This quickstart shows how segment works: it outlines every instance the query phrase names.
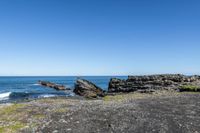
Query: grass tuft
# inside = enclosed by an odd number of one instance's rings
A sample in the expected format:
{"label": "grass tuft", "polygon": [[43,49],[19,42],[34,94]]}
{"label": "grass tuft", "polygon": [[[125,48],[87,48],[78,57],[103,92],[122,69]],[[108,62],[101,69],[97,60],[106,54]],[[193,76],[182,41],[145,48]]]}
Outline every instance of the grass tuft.
{"label": "grass tuft", "polygon": [[179,92],[200,92],[200,87],[199,86],[191,85],[182,85],[184,86],[180,86],[179,90],[181,91]]}

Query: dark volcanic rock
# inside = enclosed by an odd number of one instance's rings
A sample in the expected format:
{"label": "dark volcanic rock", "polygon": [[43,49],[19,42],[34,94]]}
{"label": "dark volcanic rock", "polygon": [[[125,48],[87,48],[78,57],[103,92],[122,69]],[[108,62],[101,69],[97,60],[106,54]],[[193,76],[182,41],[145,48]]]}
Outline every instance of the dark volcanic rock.
{"label": "dark volcanic rock", "polygon": [[166,74],[164,75],[156,75],[138,76],[129,76],[127,80],[116,79],[116,78],[111,79],[110,84],[109,82],[109,87],[108,91],[111,92],[129,92],[145,90],[149,90],[168,89],[178,89],[179,86],[184,85],[195,85],[200,86],[200,76],[188,76],[177,74]]}
{"label": "dark volcanic rock", "polygon": [[64,87],[66,86],[56,84],[54,83],[49,82],[45,81],[38,81],[39,84],[43,86],[53,88],[57,90],[69,90],[69,88]]}
{"label": "dark volcanic rock", "polygon": [[74,92],[75,94],[86,97],[87,98],[93,98],[102,97],[104,96],[104,92],[101,88],[90,82],[86,80],[82,79],[78,79],[76,82]]}

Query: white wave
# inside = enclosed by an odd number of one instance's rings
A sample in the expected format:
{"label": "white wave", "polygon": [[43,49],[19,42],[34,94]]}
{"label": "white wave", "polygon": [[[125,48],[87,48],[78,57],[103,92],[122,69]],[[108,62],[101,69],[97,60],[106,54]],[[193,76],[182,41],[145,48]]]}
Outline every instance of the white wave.
{"label": "white wave", "polygon": [[39,98],[45,98],[56,97],[56,95],[50,94],[43,94],[45,95],[40,95]]}
{"label": "white wave", "polygon": [[67,97],[69,96],[72,97],[76,95],[74,93],[70,93]]}
{"label": "white wave", "polygon": [[3,93],[0,93],[0,100],[5,100],[9,99],[9,97],[11,93],[12,92],[7,92]]}

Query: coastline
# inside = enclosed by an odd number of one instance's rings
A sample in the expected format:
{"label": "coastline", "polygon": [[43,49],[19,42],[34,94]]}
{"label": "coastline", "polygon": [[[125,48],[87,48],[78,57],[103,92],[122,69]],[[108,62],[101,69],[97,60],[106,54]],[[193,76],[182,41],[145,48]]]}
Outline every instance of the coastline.
{"label": "coastline", "polygon": [[[106,91],[99,87],[93,82],[83,79],[77,79],[74,85],[74,90],[70,91],[76,95],[72,97],[45,97],[33,99],[27,99],[19,101],[15,103],[5,104],[0,105],[0,133],[9,133],[18,132],[27,133],[36,132],[40,133],[45,132],[51,132],[56,133],[61,132],[80,133],[97,132],[101,133],[112,132],[134,132],[138,133],[145,132],[191,132],[198,133],[200,128],[199,124],[200,120],[199,114],[200,106],[200,76],[195,75],[193,76],[187,76],[179,74],[165,74],[162,75],[128,76],[128,79],[123,79],[111,78],[108,84],[108,88]],[[39,85],[38,92],[42,89],[55,89],[54,91],[58,92],[57,87],[63,89],[65,86],[42,80],[42,88]]]}
{"label": "coastline", "polygon": [[[39,80],[48,81],[62,85],[66,85],[64,86],[71,88],[73,91],[74,85],[74,84],[76,81],[77,77],[75,76],[63,76],[59,77],[51,76],[52,77],[46,76],[39,77],[35,76],[33,77],[31,76],[27,77],[23,77],[19,76],[21,77],[0,77],[0,84],[1,82],[0,91],[0,102],[3,101],[2,98],[5,101],[15,101],[23,99],[35,99],[43,97],[54,96],[64,96],[69,97],[74,95],[74,93],[73,92],[69,90],[65,91],[58,91],[51,88],[45,87],[38,84],[38,82]],[[102,88],[106,90],[108,87],[108,83],[110,79],[111,78],[116,76],[85,76],[86,77],[81,77],[83,78],[91,81]],[[127,76],[121,77],[122,76],[117,76],[116,77],[124,79],[128,77]]]}
{"label": "coastline", "polygon": [[[34,132],[73,132],[71,133],[91,132],[95,131],[102,132],[143,132],[141,131],[150,132],[164,131],[168,132],[175,131],[183,131],[198,132],[200,128],[198,123],[200,122],[200,117],[197,117],[200,109],[200,102],[196,101],[200,98],[200,93],[186,92],[183,93],[171,91],[157,91],[151,94],[134,93],[120,94],[111,96],[107,96],[101,99],[94,100],[73,98],[44,98],[21,103],[2,105],[0,105],[0,115],[2,116],[0,119],[0,132]],[[189,125],[188,123],[194,123]],[[147,126],[142,126],[144,124]]]}

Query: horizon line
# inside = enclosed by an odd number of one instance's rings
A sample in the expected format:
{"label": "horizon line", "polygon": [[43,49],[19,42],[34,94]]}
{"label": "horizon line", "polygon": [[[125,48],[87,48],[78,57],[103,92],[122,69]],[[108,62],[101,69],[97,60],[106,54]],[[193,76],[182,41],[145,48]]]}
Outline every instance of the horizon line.
{"label": "horizon line", "polygon": [[85,77],[100,76],[138,76],[153,75],[161,75],[174,74],[189,75],[200,75],[200,73],[195,73],[197,74],[192,73],[188,74],[190,73],[185,74],[187,73],[153,73],[149,74],[151,73],[147,73],[145,74],[128,74],[124,75],[126,74],[121,75],[123,74],[115,75],[110,75],[112,74],[106,75],[0,75],[0,77]]}

